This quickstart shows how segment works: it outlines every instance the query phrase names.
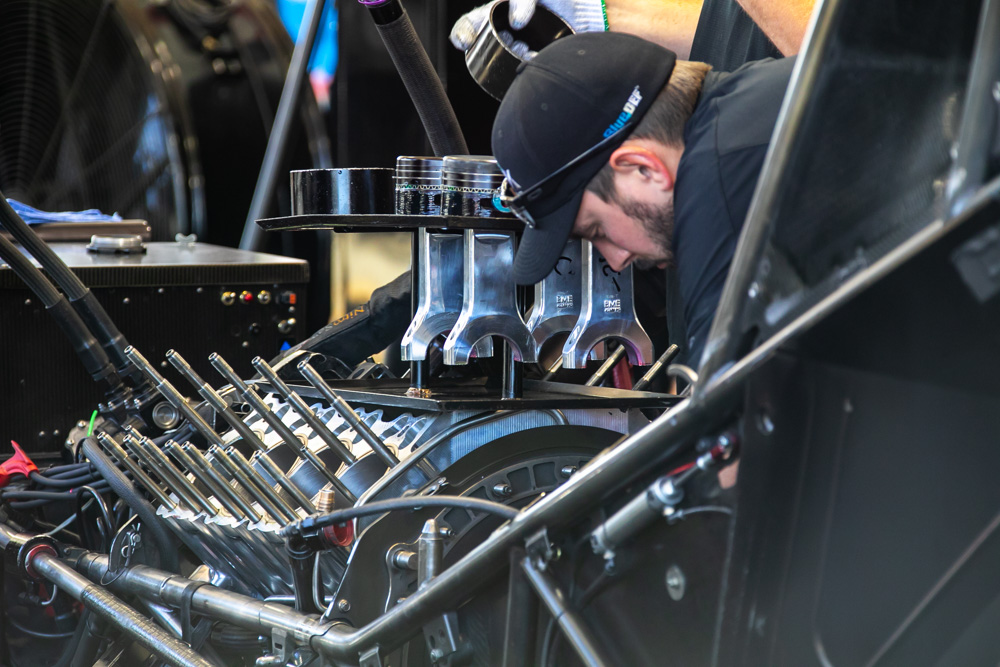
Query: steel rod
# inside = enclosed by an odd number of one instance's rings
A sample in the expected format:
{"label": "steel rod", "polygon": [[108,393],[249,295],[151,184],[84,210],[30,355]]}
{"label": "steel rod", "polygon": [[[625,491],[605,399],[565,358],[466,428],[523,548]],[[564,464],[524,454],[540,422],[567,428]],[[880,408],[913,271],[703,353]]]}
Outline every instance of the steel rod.
{"label": "steel rod", "polygon": [[663,368],[669,364],[676,356],[680,349],[678,345],[672,343],[665,351],[642,377],[633,385],[632,390],[639,391],[645,389],[660,371]]}
{"label": "steel rod", "polygon": [[[237,517],[243,516],[250,519],[252,523],[260,522],[262,517],[251,504],[228,483],[199,449],[187,441],[179,447],[179,451],[175,450],[175,455],[184,454],[214,483],[216,493],[226,497],[236,507],[236,513],[228,506],[230,513]],[[224,502],[220,497],[220,502]]]}
{"label": "steel rod", "polygon": [[96,436],[97,440],[113,459],[117,459],[132,475],[134,480],[154,496],[159,503],[169,509],[173,509],[178,505],[169,495],[144,472],[139,464],[132,460],[115,440],[102,431],[97,431]]}
{"label": "steel rod", "polygon": [[[298,451],[301,455],[312,463],[312,457],[317,456],[291,430],[266,404],[254,390],[242,380],[222,357],[214,353],[209,356],[209,360],[213,367],[236,388],[253,409],[278,435],[283,442],[293,451]],[[321,462],[321,465],[313,464],[324,475],[334,488],[352,503],[356,500],[355,496],[333,472]],[[308,507],[301,505],[310,513],[316,511],[311,502]],[[286,491],[292,493],[291,489],[282,484]],[[265,455],[262,460],[269,460]],[[297,502],[302,502],[296,497]]]}
{"label": "steel rod", "polygon": [[148,650],[174,667],[214,667],[212,663],[199,656],[190,646],[167,632],[104,589],[79,574],[50,553],[39,552],[29,558],[30,568],[57,586],[105,621],[111,623]]}
{"label": "steel rod", "polygon": [[309,0],[300,25],[300,32],[295,44],[273,123],[269,134],[264,156],[245,223],[239,246],[243,250],[259,250],[261,243],[262,231],[255,222],[262,217],[270,204],[278,177],[281,172],[281,163],[301,95],[302,88],[307,77],[308,64],[315,40],[321,24],[325,0]]}
{"label": "steel rod", "polygon": [[[295,517],[294,512],[286,512],[284,507],[275,502],[273,498],[263,491],[262,487],[271,488],[268,484],[259,482],[255,475],[251,475],[236,464],[231,456],[225,451],[213,445],[209,450],[209,454],[226,470],[265,511],[276,523],[283,525]],[[279,498],[272,487],[271,491],[275,497]]]}
{"label": "steel rod", "polygon": [[348,465],[353,464],[358,458],[346,447],[298,394],[292,390],[262,358],[256,357],[251,362],[255,369],[265,377],[275,391],[288,401],[309,426],[340,459]]}
{"label": "steel rod", "polygon": [[376,455],[391,468],[399,464],[399,459],[393,454],[379,437],[364,421],[360,419],[351,406],[331,388],[307,361],[303,361],[296,366],[309,383],[314,387],[330,402],[331,406],[369,446]]}
{"label": "steel rod", "polygon": [[597,386],[618,362],[626,352],[625,347],[622,343],[611,353],[600,367],[586,382],[584,386]]}
{"label": "steel rod", "polygon": [[184,396],[147,361],[144,356],[130,345],[125,351],[126,357],[152,382],[154,386],[169,403],[179,410],[198,432],[211,444],[223,444],[221,438],[188,402]]}
{"label": "steel rod", "polygon": [[209,450],[210,462],[216,462],[238,484],[253,501],[259,505],[267,516],[262,518],[270,518],[274,523],[284,524],[287,520],[284,514],[263,495],[258,488],[217,446],[213,445]]}
{"label": "steel rod", "polygon": [[[267,455],[268,447],[232,409],[220,395],[194,371],[181,355],[172,350],[166,354],[169,361],[198,389],[199,393],[217,413],[221,415],[240,436],[242,440],[266,456],[258,458],[262,464],[277,482],[308,512],[314,511],[310,498],[297,488]],[[327,468],[325,464],[306,447],[304,451],[311,455],[305,457],[329,480],[336,479],[334,473]]]}
{"label": "steel rod", "polygon": [[551,575],[538,567],[529,556],[521,560],[521,567],[529,583],[538,595],[562,630],[567,640],[583,663],[589,667],[603,667],[614,664],[606,659],[602,654],[602,650],[593,641],[592,634],[581,615],[570,607],[564,595]]}
{"label": "steel rod", "polygon": [[219,515],[219,510],[191,482],[163,453],[158,447],[139,433],[130,427],[126,426],[124,440],[126,446],[167,484],[184,502],[191,509],[196,512],[203,511],[210,517],[215,517]]}

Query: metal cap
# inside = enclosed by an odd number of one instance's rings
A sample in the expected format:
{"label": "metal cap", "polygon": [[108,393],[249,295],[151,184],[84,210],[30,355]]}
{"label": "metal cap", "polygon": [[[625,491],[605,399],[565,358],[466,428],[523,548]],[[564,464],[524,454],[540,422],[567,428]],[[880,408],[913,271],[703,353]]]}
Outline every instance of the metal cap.
{"label": "metal cap", "polygon": [[121,254],[146,253],[146,248],[140,235],[132,234],[123,234],[121,235],[93,235],[87,249],[90,252],[101,254]]}

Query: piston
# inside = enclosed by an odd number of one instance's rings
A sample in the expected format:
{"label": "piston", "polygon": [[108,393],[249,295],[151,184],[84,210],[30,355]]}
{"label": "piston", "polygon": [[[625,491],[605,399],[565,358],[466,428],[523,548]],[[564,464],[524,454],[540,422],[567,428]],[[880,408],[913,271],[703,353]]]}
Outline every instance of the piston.
{"label": "piston", "polygon": [[410,156],[399,156],[396,163],[395,174],[395,213],[402,215],[441,215],[442,178],[442,157]]}
{"label": "piston", "polygon": [[442,213],[446,215],[485,217],[510,217],[513,215],[500,203],[499,190],[504,176],[493,156],[471,155],[453,155],[443,157],[441,172],[443,193],[442,202]]}

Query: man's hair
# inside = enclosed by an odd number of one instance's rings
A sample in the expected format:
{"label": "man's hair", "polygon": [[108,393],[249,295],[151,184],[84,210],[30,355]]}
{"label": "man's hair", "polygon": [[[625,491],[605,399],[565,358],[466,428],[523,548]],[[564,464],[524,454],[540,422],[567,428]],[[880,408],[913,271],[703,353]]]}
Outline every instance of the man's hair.
{"label": "man's hair", "polygon": [[[667,84],[659,93],[639,123],[630,135],[628,139],[651,139],[671,147],[682,148],[684,129],[686,123],[693,113],[706,75],[712,67],[706,63],[678,60]],[[587,185],[587,189],[608,203],[618,203],[617,192],[614,182],[614,171],[610,164],[605,164]]]}

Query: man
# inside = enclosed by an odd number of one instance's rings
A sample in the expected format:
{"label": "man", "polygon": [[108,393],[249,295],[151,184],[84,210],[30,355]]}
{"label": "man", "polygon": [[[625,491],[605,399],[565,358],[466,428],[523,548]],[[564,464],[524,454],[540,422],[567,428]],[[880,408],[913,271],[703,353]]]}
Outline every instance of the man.
{"label": "man", "polygon": [[671,325],[670,338],[682,347],[684,363],[697,367],[776,120],[793,64],[790,59],[749,64],[730,74],[713,72],[704,64],[677,60],[673,53],[656,44],[622,33],[584,33],[556,41],[523,66],[500,106],[493,128],[492,148],[514,194],[510,208],[528,224],[513,264],[516,281],[528,285],[543,279],[554,266],[569,235],[590,240],[616,271],[632,263],[675,267],[682,314],[680,326]]}

